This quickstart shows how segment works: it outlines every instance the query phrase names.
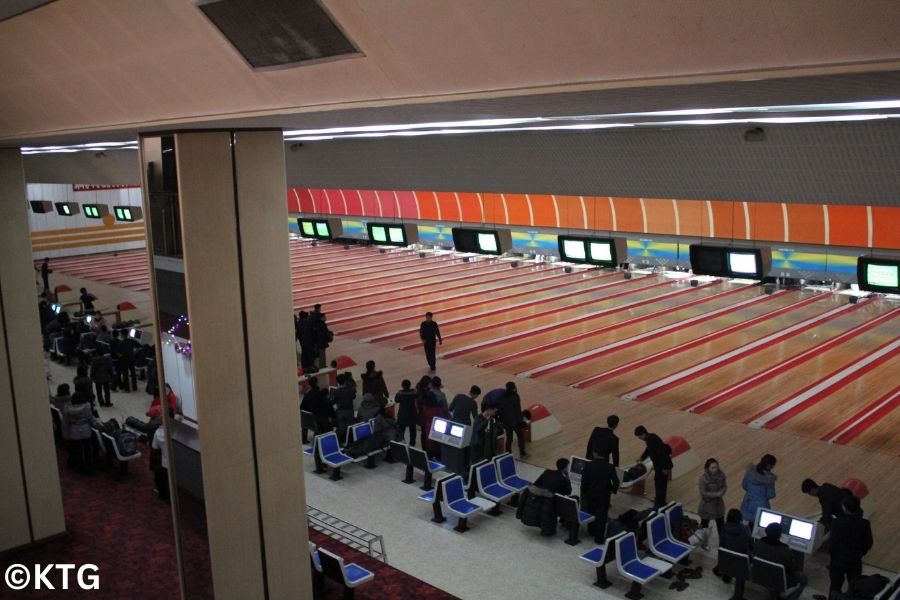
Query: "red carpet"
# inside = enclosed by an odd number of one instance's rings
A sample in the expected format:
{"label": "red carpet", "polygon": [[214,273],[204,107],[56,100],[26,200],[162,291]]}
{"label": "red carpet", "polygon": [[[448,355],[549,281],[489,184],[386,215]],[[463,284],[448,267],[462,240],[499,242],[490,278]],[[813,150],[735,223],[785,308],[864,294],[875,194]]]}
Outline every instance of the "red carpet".
{"label": "red carpet", "polygon": [[[59,451],[58,455],[68,535],[62,539],[4,556],[0,560],[0,568],[4,573],[9,565],[19,563],[34,568],[34,564],[69,563],[77,565],[94,564],[99,568],[100,590],[78,590],[74,572],[69,575],[69,591],[61,591],[62,575],[54,570],[47,578],[57,589],[10,591],[0,582],[0,598],[45,599],[59,598],[100,600],[161,599],[179,598],[170,505],[157,499],[153,491],[152,477],[144,460],[133,462],[125,480],[115,480],[113,468],[96,468],[90,476],[66,469],[66,451]],[[357,588],[356,599],[451,599],[455,597],[312,530],[309,535],[313,541],[376,573],[374,580]],[[202,600],[213,598],[203,505],[182,493],[181,502],[186,577],[188,582],[188,598]],[[342,587],[328,580],[326,590],[316,595],[316,599],[342,598]]]}

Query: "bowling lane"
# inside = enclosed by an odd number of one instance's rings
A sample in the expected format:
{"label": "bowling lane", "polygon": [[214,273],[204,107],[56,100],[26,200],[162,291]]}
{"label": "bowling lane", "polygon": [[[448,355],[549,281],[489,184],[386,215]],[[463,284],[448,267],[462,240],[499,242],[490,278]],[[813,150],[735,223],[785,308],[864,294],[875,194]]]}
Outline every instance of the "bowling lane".
{"label": "bowling lane", "polygon": [[429,261],[407,266],[398,270],[389,271],[378,268],[368,268],[353,277],[334,282],[323,276],[314,279],[295,281],[293,296],[295,304],[310,300],[318,301],[323,297],[343,299],[355,298],[359,304],[400,287],[406,287],[426,281],[433,283],[450,280],[456,281],[459,276],[469,277],[496,270],[491,264],[480,265],[473,263],[438,261]]}
{"label": "bowling lane", "polygon": [[389,302],[382,306],[363,309],[357,314],[343,315],[338,319],[329,319],[330,327],[336,331],[351,333],[357,339],[369,338],[373,332],[379,332],[420,323],[426,311],[434,312],[436,321],[440,323],[450,310],[480,310],[500,306],[514,306],[525,298],[529,300],[554,297],[558,293],[586,286],[579,274],[565,274],[561,268],[530,267],[535,270],[532,277],[511,285],[505,284],[495,285],[488,283],[445,296],[441,294]]}
{"label": "bowling lane", "polygon": [[423,259],[416,255],[388,259],[381,255],[376,255],[371,257],[365,257],[340,266],[328,265],[320,265],[305,267],[292,272],[292,280],[300,280],[307,286],[324,287],[331,283],[336,284],[364,276],[382,273],[400,273],[421,268],[432,268],[447,264],[459,264],[461,260],[449,255],[428,256]]}
{"label": "bowling lane", "polygon": [[358,290],[349,290],[333,296],[328,296],[329,315],[338,317],[343,311],[381,305],[390,300],[409,299],[427,296],[433,294],[450,295],[489,282],[511,282],[517,280],[523,280],[531,276],[531,271],[511,270],[506,264],[484,264],[483,268],[455,269],[447,276],[440,273],[388,286],[366,286],[365,294]]}
{"label": "bowling lane", "polygon": [[[659,289],[667,283],[656,277],[625,280],[618,274],[607,273],[585,280],[595,282],[594,286],[565,292],[540,303],[526,302],[507,308],[493,308],[483,314],[479,312],[454,318],[441,324],[441,329],[444,340],[442,352],[447,353],[471,344],[473,339],[477,340],[479,334],[493,338],[582,317],[596,311],[602,303],[611,301],[609,297],[626,297],[645,288]],[[390,338],[392,343],[405,350],[421,346],[417,329],[409,328],[406,333]]]}
{"label": "bowling lane", "polygon": [[[643,368],[625,369],[616,377],[601,383],[596,387],[608,393],[620,395],[686,369],[691,366],[744,346],[752,341],[777,332],[788,326],[822,314],[834,306],[825,295],[788,292],[770,300],[762,300],[749,309],[729,314],[724,317],[679,330],[674,335],[652,341],[643,346],[644,354],[648,355],[684,345],[686,349],[682,352],[667,352],[664,358]],[[591,376],[589,370],[577,371],[569,380]],[[594,372],[602,371],[605,366],[601,360]],[[779,318],[768,318],[770,314],[781,311]],[[804,300],[811,300],[806,304],[797,304]],[[547,378],[553,377],[556,373],[551,373]],[[710,336],[706,342],[704,336]],[[625,360],[624,356],[616,360]]]}
{"label": "bowling lane", "polygon": [[[709,298],[707,302],[691,304],[694,294],[679,296],[679,304],[687,304],[683,308],[652,319],[637,319],[643,311],[631,309],[589,324],[581,329],[571,329],[558,336],[551,331],[522,343],[509,344],[508,353],[519,352],[523,353],[496,366],[515,373],[526,372],[545,365],[562,361],[579,354],[644,334],[650,334],[658,329],[757,297],[761,294],[756,287],[740,287],[730,294],[721,294],[728,289],[719,284],[703,290]],[[609,365],[618,364],[622,360],[618,355],[630,349],[625,348],[604,353],[583,363],[573,363],[539,377],[564,384],[580,378],[583,373],[593,374]],[[669,333],[653,340],[638,342],[641,354],[651,352],[644,346],[668,348],[675,343],[670,338],[676,334]],[[699,330],[691,330],[682,334],[682,339],[692,339],[715,327],[715,323],[706,325],[698,324]],[[477,356],[483,362],[502,357],[496,353]],[[543,349],[526,352],[543,344],[554,344]],[[685,286],[678,286],[682,289],[693,289]],[[583,336],[576,339],[570,339],[575,336]]]}
{"label": "bowling lane", "polygon": [[[864,374],[860,377],[816,402],[777,427],[779,431],[820,438],[829,433],[836,423],[844,422],[885,393],[885,382],[891,382],[900,370],[900,356],[895,356]],[[900,438],[898,441],[894,454],[900,453]]]}
{"label": "bowling lane", "polygon": [[[890,412],[869,426],[848,442],[848,444],[865,450],[890,454],[895,457],[900,456],[900,435],[896,432],[900,431],[900,407],[896,407]],[[893,371],[881,381],[881,385],[876,388],[877,392],[871,395],[870,399],[876,397],[879,393],[884,391],[897,381],[897,375],[900,366],[893,360],[894,366]]]}
{"label": "bowling lane", "polygon": [[[716,392],[731,383],[737,382],[748,376],[782,363],[795,355],[820,345],[848,330],[880,315],[885,309],[874,304],[847,311],[835,319],[792,337],[778,342],[754,354],[727,364],[720,368],[656,395],[651,401],[675,408],[679,408]],[[846,341],[810,359],[797,370],[793,369],[764,378],[756,385],[705,411],[704,414],[730,420],[742,422],[783,400],[884,343],[886,337],[875,329]],[[843,297],[835,296],[829,303],[844,303]],[[784,322],[784,329],[791,324]]]}

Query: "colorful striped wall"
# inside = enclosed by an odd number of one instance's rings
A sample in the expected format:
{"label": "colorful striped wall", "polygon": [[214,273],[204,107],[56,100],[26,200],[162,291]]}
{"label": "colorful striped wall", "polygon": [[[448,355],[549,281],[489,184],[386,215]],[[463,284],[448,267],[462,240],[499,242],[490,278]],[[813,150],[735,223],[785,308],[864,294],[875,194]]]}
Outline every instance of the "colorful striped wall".
{"label": "colorful striped wall", "polygon": [[809,245],[827,245],[866,248],[900,249],[900,208],[876,206],[818,205],[744,201],[664,199],[520,194],[289,188],[287,198],[289,212],[355,216],[373,218],[395,218],[523,226],[748,240]]}

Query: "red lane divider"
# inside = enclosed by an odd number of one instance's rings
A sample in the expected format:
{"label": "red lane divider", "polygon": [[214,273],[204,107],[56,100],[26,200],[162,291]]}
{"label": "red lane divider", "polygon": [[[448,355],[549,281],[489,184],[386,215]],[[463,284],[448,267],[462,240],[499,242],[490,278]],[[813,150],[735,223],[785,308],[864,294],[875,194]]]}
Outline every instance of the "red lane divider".
{"label": "red lane divider", "polygon": [[[757,352],[775,345],[829,321],[846,312],[860,308],[863,305],[849,305],[849,304],[827,310],[823,313],[800,322],[779,332],[758,337],[741,348],[731,350],[695,364],[677,373],[662,378],[622,395],[622,399],[641,401],[714,371],[736,360],[740,360]],[[819,294],[813,297],[830,296],[830,294]]]}
{"label": "red lane divider", "polygon": [[604,381],[630,371],[662,360],[746,328],[800,308],[820,299],[818,295],[791,304],[766,314],[757,316],[745,321],[705,335],[680,345],[660,351],[624,365],[613,368],[579,381],[568,384],[572,387],[582,389],[596,385]]}
{"label": "red lane divider", "polygon": [[[441,357],[448,358],[464,355],[488,346],[497,346],[516,341],[551,331],[558,328],[574,325],[601,318],[640,306],[650,304],[666,298],[693,292],[700,288],[690,288],[674,291],[661,296],[657,296],[599,310],[591,314],[577,316],[561,322],[553,323],[498,338],[483,341],[445,353]],[[586,302],[582,306],[598,303],[661,287],[672,286],[675,282],[667,281],[659,281],[643,287],[625,290]],[[532,353],[534,348],[505,355],[503,358],[492,359],[476,366],[482,367],[492,366],[519,356]],[[561,340],[560,345],[582,337],[586,334],[579,335]],[[465,333],[493,329],[493,326],[484,326]],[[624,280],[606,287],[627,283],[630,280]],[[537,346],[542,350],[550,344]]]}
{"label": "red lane divider", "polygon": [[846,444],[887,415],[900,405],[900,386],[897,386],[850,417],[820,439],[830,443]]}
{"label": "red lane divider", "polygon": [[[582,283],[582,280],[568,281],[544,287],[539,290],[526,290],[475,302],[461,307],[454,307],[441,310],[444,313],[454,310],[466,310],[476,306],[480,306],[536,293],[537,291],[544,292]],[[544,284],[549,281],[581,275],[572,273],[562,273],[539,279],[533,282],[511,286],[503,286],[441,298],[439,302],[449,301],[474,296],[483,296],[488,293],[493,293],[504,289]],[[396,323],[419,319],[421,315],[406,317],[401,317],[373,324],[360,326],[342,331],[344,334],[376,328],[388,324]],[[349,321],[398,311],[394,307],[386,309],[352,317],[345,317],[337,321]],[[431,299],[424,301],[405,305],[403,309],[416,308],[435,305],[435,300]]]}
{"label": "red lane divider", "polygon": [[[618,322],[596,329],[559,340],[535,346],[480,363],[476,367],[489,367],[516,359],[532,353],[539,352],[598,335],[645,320],[656,317],[738,291],[734,290],[702,298],[637,317]],[[564,326],[595,319],[603,318],[616,313],[651,304],[675,297],[689,294],[716,285],[721,285],[721,282],[713,282],[700,286],[692,287],[633,302],[599,311],[576,321],[564,322]],[[534,333],[545,333],[549,328],[541,328]],[[595,301],[595,302],[623,295],[618,294]],[[656,287],[658,284],[634,291],[639,291]],[[504,337],[503,344],[507,341]]]}
{"label": "red lane divider", "polygon": [[744,421],[745,424],[772,429],[776,428],[809,407],[871,371],[900,353],[900,339],[895,339],[882,345],[846,366],[840,368],[788,398],[778,402],[774,405],[761,411]]}
{"label": "red lane divider", "polygon": [[896,317],[900,312],[900,308],[896,308],[872,320],[856,326],[821,344],[794,355],[783,362],[753,374],[723,389],[713,393],[684,408],[687,412],[703,413],[775,377],[805,363],[814,358]]}
{"label": "red lane divider", "polygon": [[[406,292],[412,290],[435,286],[441,286],[439,291],[443,293],[485,284],[485,281],[478,281],[452,286],[444,286],[443,284],[448,282],[487,277],[498,271],[511,272],[513,273],[502,277],[494,277],[488,282],[492,283],[527,277],[533,274],[537,270],[532,270],[525,272],[510,269],[504,265],[488,264],[493,269],[473,274],[472,271],[459,271],[465,274],[458,277],[443,278],[435,281],[396,288],[392,288],[385,296],[379,296],[377,300],[361,303],[357,303],[350,306],[336,309],[329,308],[329,314],[383,304],[394,301],[407,299],[405,295],[401,294],[397,297],[389,297],[395,293]],[[341,302],[354,299],[359,296],[354,295],[346,298],[340,296],[328,299],[329,306]],[[557,269],[561,267],[550,267],[544,270]]]}
{"label": "red lane divider", "polygon": [[[498,314],[506,313],[512,310],[519,310],[581,295],[590,294],[635,282],[635,280],[624,280],[600,285],[595,287],[570,292],[549,298],[545,298],[524,303],[511,308],[505,307],[470,315],[452,320],[447,324],[464,322]],[[444,339],[455,338],[507,325],[540,317],[558,309],[552,309],[537,313],[514,318],[443,336]],[[624,291],[619,293],[590,300],[577,306],[582,307],[637,292],[657,287],[666,283],[664,282]],[[412,333],[417,330],[411,329],[392,333],[374,338],[368,341],[380,341]],[[444,358],[462,354],[464,349],[458,349],[439,355]],[[414,342],[398,348],[402,350],[406,350],[421,346],[422,342]],[[618,275],[614,273],[596,278],[595,281]],[[565,321],[565,325],[573,323],[581,318]],[[561,324],[557,323],[546,327],[554,327]],[[476,344],[480,347],[483,343]],[[566,309],[575,307],[571,306]]]}

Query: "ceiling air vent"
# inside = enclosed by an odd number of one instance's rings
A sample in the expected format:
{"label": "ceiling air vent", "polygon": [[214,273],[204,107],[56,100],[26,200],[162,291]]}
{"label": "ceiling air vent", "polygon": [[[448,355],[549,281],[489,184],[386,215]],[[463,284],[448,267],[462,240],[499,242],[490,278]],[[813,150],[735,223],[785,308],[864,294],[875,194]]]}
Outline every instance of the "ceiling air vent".
{"label": "ceiling air vent", "polygon": [[198,6],[210,20],[225,36],[253,68],[276,67],[351,55],[359,55],[359,51],[343,33],[322,6],[315,0],[219,0]]}

